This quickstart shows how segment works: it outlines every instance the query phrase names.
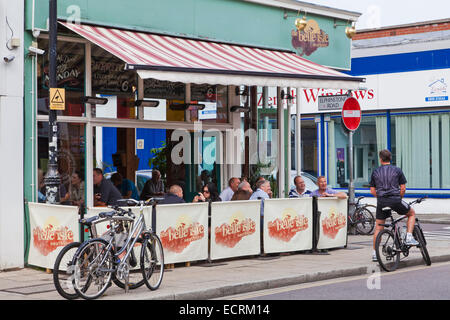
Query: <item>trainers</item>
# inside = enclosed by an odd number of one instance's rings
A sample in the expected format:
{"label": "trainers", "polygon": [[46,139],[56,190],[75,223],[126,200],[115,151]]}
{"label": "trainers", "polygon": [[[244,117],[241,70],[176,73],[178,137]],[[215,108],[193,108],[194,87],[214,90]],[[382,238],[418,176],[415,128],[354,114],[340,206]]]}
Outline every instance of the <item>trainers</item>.
{"label": "trainers", "polygon": [[372,262],[377,262],[378,261],[377,258],[375,251],[372,255]]}
{"label": "trainers", "polygon": [[405,243],[406,245],[413,246],[418,246],[419,244],[419,242],[415,239],[414,238],[411,234],[411,236],[408,235],[406,238]]}

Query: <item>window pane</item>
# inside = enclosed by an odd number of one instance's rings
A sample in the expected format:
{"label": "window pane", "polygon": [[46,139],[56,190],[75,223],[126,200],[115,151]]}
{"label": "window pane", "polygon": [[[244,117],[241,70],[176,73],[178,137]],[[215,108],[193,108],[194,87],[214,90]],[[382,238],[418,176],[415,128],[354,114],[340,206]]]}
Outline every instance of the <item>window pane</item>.
{"label": "window pane", "polygon": [[[84,189],[85,173],[85,128],[84,124],[77,124],[59,123],[58,150],[58,171],[61,179],[60,192],[61,204],[78,205],[84,202],[85,193]],[[39,183],[38,192],[40,192],[39,198],[39,202],[46,202],[41,196],[45,196],[45,187],[43,179],[47,170],[48,162],[48,122],[38,122],[38,179]]]}
{"label": "window pane", "polygon": [[[57,87],[65,89],[65,111],[57,111],[57,115],[72,116],[84,116],[85,109],[81,99],[84,95],[85,87],[85,63],[84,44],[62,41],[58,41],[57,46]],[[48,115],[49,111],[49,63],[48,54],[38,56],[37,81],[38,79],[38,114]],[[44,39],[39,39],[38,44],[40,48],[44,48],[48,52],[48,40]]]}

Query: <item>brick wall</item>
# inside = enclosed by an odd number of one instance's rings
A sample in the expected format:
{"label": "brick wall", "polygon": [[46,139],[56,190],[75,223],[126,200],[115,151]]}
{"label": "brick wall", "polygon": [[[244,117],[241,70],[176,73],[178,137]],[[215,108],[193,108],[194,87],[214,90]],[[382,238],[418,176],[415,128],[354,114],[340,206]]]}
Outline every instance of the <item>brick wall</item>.
{"label": "brick wall", "polygon": [[425,33],[446,30],[450,30],[450,21],[445,22],[431,22],[427,24],[422,24],[403,26],[405,27],[400,26],[391,28],[385,28],[374,30],[370,30],[358,32],[351,40],[357,40],[377,38],[386,37],[396,36],[410,34]]}

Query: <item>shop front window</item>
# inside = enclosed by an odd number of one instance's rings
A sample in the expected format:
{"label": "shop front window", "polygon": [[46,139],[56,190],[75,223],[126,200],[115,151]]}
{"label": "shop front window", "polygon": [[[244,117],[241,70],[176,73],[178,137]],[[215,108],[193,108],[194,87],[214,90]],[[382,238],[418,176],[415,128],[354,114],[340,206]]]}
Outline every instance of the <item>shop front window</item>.
{"label": "shop front window", "polygon": [[450,113],[446,112],[445,113],[411,114],[392,114],[393,132],[391,141],[395,156],[395,164],[402,169],[407,180],[407,188],[434,189],[450,189]]}
{"label": "shop front window", "polygon": [[[85,108],[82,99],[85,89],[85,48],[84,44],[64,41],[58,41],[57,46],[57,88],[65,88],[65,110],[57,111],[57,116],[85,116]],[[38,115],[49,115],[49,54],[38,56],[37,78],[38,82],[37,86],[38,90]],[[39,39],[38,44],[40,48],[48,48],[50,42],[46,39]]]}
{"label": "shop front window", "polygon": [[[378,167],[378,152],[387,147],[387,125],[385,116],[364,116],[358,129],[354,132],[353,139],[353,172],[354,184],[356,188],[368,188],[371,175],[374,169]],[[349,168],[349,152],[348,135],[343,129],[341,117],[333,117],[328,124],[328,182],[333,187],[344,188],[348,187],[350,173]]]}
{"label": "shop front window", "polygon": [[94,96],[100,97],[109,99],[105,105],[97,105],[92,107],[92,116],[100,118],[127,119],[137,119],[137,113],[135,105],[137,87],[137,76],[135,71],[124,70],[124,62],[96,45],[92,45],[91,57],[92,61],[91,67],[92,71],[92,91]]}
{"label": "shop front window", "polygon": [[[57,157],[58,163],[58,170],[60,177],[60,198],[61,204],[70,205],[79,205],[84,202],[85,196],[85,125],[72,123],[59,123],[58,148],[58,153]],[[48,166],[48,148],[49,144],[48,137],[48,122],[38,122],[38,190],[37,188],[39,202],[45,202],[45,190],[44,179]]]}
{"label": "shop front window", "polygon": [[191,104],[203,105],[202,110],[197,107],[193,107],[189,110],[180,110],[177,105],[185,103],[185,92],[186,84],[179,82],[162,81],[154,79],[144,79],[144,99],[151,99],[159,101],[159,106],[152,108],[144,108],[144,120],[167,121],[186,121],[186,114],[188,114],[191,121],[200,121],[206,123],[228,123],[228,87],[220,85],[196,84],[191,84]]}

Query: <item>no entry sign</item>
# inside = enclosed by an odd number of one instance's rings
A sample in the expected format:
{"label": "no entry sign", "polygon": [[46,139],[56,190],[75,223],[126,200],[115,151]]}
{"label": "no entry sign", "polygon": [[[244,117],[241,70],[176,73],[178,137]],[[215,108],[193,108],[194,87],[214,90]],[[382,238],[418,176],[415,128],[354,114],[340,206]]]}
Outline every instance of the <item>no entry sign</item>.
{"label": "no entry sign", "polygon": [[361,111],[360,106],[358,102],[355,98],[351,97],[348,97],[344,103],[342,110],[342,120],[345,126],[348,130],[354,131],[359,127],[361,120]]}

